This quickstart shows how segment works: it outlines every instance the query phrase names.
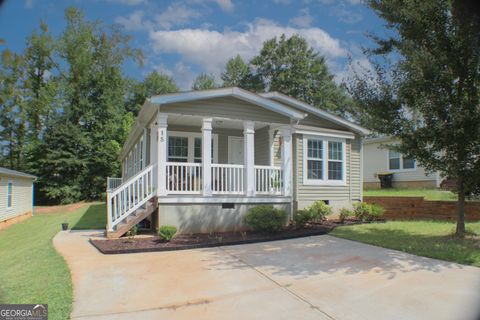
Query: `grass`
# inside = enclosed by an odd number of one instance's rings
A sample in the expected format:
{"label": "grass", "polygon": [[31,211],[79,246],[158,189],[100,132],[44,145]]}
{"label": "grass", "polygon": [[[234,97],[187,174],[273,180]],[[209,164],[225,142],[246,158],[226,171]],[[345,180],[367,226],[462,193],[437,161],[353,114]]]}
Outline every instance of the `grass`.
{"label": "grass", "polygon": [[368,189],[364,190],[364,196],[396,196],[400,197],[411,196],[423,197],[427,200],[436,200],[457,201],[457,195],[451,192],[437,189],[407,189],[395,188],[393,189]]}
{"label": "grass", "polygon": [[467,230],[470,234],[464,239],[458,239],[453,236],[455,229],[455,224],[450,222],[424,221],[392,221],[385,223],[379,223],[337,227],[329,234],[339,237],[387,248],[399,250],[417,255],[469,265],[480,267],[480,222],[467,223]]}
{"label": "grass", "polygon": [[64,259],[53,247],[52,239],[61,228],[61,222],[68,222],[72,227],[81,229],[92,228],[105,228],[105,205],[100,203],[88,203],[73,212],[55,211],[50,213],[38,214],[20,223],[14,225],[0,232],[0,303],[26,303],[30,304],[47,303],[49,310],[49,319],[68,319],[70,314],[72,301],[72,286],[70,272]]}

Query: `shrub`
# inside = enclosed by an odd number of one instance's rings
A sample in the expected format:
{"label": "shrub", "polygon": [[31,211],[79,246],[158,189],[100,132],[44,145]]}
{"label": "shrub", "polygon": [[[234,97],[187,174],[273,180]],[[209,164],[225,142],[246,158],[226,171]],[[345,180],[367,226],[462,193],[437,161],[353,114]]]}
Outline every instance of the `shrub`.
{"label": "shrub", "polygon": [[354,205],[354,213],[356,218],[363,221],[372,221],[376,220],[381,216],[384,214],[384,208],[378,205],[374,204],[370,204],[363,202],[362,203],[358,203]]}
{"label": "shrub", "polygon": [[312,203],[308,210],[310,212],[311,220],[314,220],[321,221],[325,220],[326,216],[332,213],[332,208],[324,202],[322,201],[317,201],[313,203]]}
{"label": "shrub", "polygon": [[161,237],[168,242],[173,238],[177,231],[177,228],[174,226],[168,225],[164,225],[160,227],[158,233],[160,237]]}
{"label": "shrub", "polygon": [[311,215],[309,210],[303,209],[305,210],[299,210],[294,213],[293,217],[293,221],[296,228],[303,228],[307,222],[309,222],[311,219]]}
{"label": "shrub", "polygon": [[135,225],[126,233],[126,235],[130,240],[134,238],[137,235],[138,231],[138,227],[139,226]]}
{"label": "shrub", "polygon": [[340,212],[339,217],[341,223],[343,224],[345,220],[346,219],[355,215],[354,214],[351,209],[343,208],[339,210],[341,211]]}
{"label": "shrub", "polygon": [[245,223],[251,228],[255,231],[270,232],[277,232],[283,230],[285,226],[287,218],[287,212],[283,210],[279,210],[270,205],[261,205],[250,209],[244,219]]}

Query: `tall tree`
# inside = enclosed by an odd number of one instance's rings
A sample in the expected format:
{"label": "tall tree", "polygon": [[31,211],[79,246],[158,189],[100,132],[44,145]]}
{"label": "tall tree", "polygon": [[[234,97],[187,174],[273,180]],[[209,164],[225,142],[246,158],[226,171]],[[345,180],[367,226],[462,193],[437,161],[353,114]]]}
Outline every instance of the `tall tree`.
{"label": "tall tree", "polygon": [[461,237],[465,232],[465,199],[480,189],[480,74],[480,15],[476,9],[468,6],[470,1],[431,0],[426,1],[371,0],[367,3],[382,19],[386,20],[388,28],[392,31],[391,36],[384,38],[372,36],[378,46],[368,51],[375,68],[374,72],[358,74],[352,79],[351,87],[364,123],[382,134],[387,134],[399,138],[400,142],[395,148],[409,157],[415,158],[430,171],[439,171],[445,176],[456,179],[458,196],[458,213],[456,234]]}
{"label": "tall tree", "polygon": [[344,114],[349,111],[351,100],[347,94],[345,88],[341,86],[337,86],[333,78],[326,65],[324,58],[310,47],[305,39],[297,35],[287,38],[283,34],[280,39],[274,38],[269,40],[264,43],[259,55],[256,56],[251,60],[250,65],[262,81],[264,91],[278,91],[296,98],[312,105],[340,114]]}
{"label": "tall tree", "polygon": [[175,82],[173,78],[165,74],[154,71],[151,71],[145,78],[142,82],[134,82],[133,80],[130,86],[131,95],[128,99],[126,106],[126,111],[131,113],[135,116],[137,115],[146,98],[150,97],[154,95],[158,95],[178,92],[179,89]]}
{"label": "tall tree", "polygon": [[238,54],[233,58],[232,58],[227,62],[225,70],[221,75],[221,79],[223,80],[223,86],[226,87],[237,86],[241,86],[246,78],[250,75],[250,71],[249,67]]}
{"label": "tall tree", "polygon": [[194,81],[192,85],[192,89],[195,90],[204,90],[218,88],[219,86],[216,82],[215,76],[203,73],[202,73],[194,79]]}

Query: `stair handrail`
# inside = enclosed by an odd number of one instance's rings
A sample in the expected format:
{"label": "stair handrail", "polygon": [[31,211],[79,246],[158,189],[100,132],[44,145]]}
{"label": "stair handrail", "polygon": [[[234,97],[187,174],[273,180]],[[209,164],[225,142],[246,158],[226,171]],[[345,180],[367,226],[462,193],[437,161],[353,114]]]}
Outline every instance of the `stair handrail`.
{"label": "stair handrail", "polygon": [[117,188],[111,192],[107,192],[107,231],[113,231],[113,228],[154,196],[156,192],[156,178],[154,172],[157,164],[151,164],[135,175],[126,180]]}

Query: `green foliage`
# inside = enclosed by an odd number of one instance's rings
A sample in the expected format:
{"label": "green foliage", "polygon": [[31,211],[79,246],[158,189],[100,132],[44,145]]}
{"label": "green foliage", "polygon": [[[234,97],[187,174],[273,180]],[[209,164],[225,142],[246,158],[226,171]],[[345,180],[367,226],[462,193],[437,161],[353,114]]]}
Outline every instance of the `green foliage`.
{"label": "green foliage", "polygon": [[158,233],[160,237],[161,237],[168,242],[174,237],[177,232],[177,228],[174,226],[168,225],[164,225],[160,227]]}
{"label": "green foliage", "polygon": [[254,79],[249,67],[243,60],[240,56],[241,55],[237,55],[228,61],[226,65],[225,71],[222,73],[221,78],[223,81],[223,86],[228,87],[235,86],[243,88],[247,90],[258,91],[262,88],[258,79]]}
{"label": "green foliage", "polygon": [[284,229],[286,222],[288,216],[286,211],[277,209],[270,205],[261,205],[250,209],[244,219],[246,224],[255,231],[268,232],[272,233],[274,232],[278,232]]}
{"label": "green foliage", "polygon": [[354,216],[354,212],[351,210],[347,208],[341,208],[339,214],[339,219],[341,223],[344,223],[345,219],[349,218]]}
{"label": "green foliage", "polygon": [[214,76],[212,75],[207,74],[203,73],[196,77],[192,85],[192,90],[201,90],[214,89],[219,87]]}
{"label": "green foliage", "polygon": [[359,203],[354,204],[354,213],[356,218],[363,221],[374,221],[383,216],[384,212],[385,212],[384,208],[378,205],[374,204],[370,204],[363,202]]}
{"label": "green foliage", "polygon": [[310,211],[306,209],[302,209],[304,210],[297,210],[293,215],[293,221],[296,228],[303,228],[308,222],[312,220],[312,217]]}
{"label": "green foliage", "polygon": [[294,213],[293,218],[294,224],[297,228],[301,228],[305,226],[309,222],[321,222],[325,220],[326,216],[332,213],[332,208],[326,204],[322,201],[316,201],[311,204],[308,208],[302,210],[298,210]]}
{"label": "green foliage", "polygon": [[255,56],[250,63],[257,76],[261,79],[262,87],[263,91],[278,91],[284,94],[291,96],[314,106],[340,114],[345,114],[350,111],[352,101],[346,93],[346,89],[341,86],[337,86],[334,81],[333,76],[329,71],[325,62],[325,58],[311,48],[305,39],[295,34],[288,39],[284,34],[279,39],[275,38],[269,40],[264,43],[259,55]]}
{"label": "green foliage", "polygon": [[439,171],[442,175],[457,180],[459,201],[457,235],[465,233],[464,212],[465,198],[480,191],[480,125],[480,36],[480,17],[474,1],[453,1],[441,0],[400,2],[396,0],[370,0],[366,3],[383,19],[390,30],[385,37],[371,36],[377,45],[368,51],[373,68],[359,72],[351,79],[350,90],[358,107],[356,115],[367,126],[381,134],[396,137],[401,143],[393,147],[409,158],[414,158],[430,172]]}
{"label": "green foliage", "polygon": [[312,220],[321,221],[325,220],[326,216],[332,213],[332,207],[331,207],[324,202],[322,201],[316,201],[309,206],[308,210],[309,210],[311,214]]}
{"label": "green foliage", "polygon": [[134,238],[137,235],[138,231],[138,227],[139,226],[135,225],[126,233],[126,235],[130,240]]}

